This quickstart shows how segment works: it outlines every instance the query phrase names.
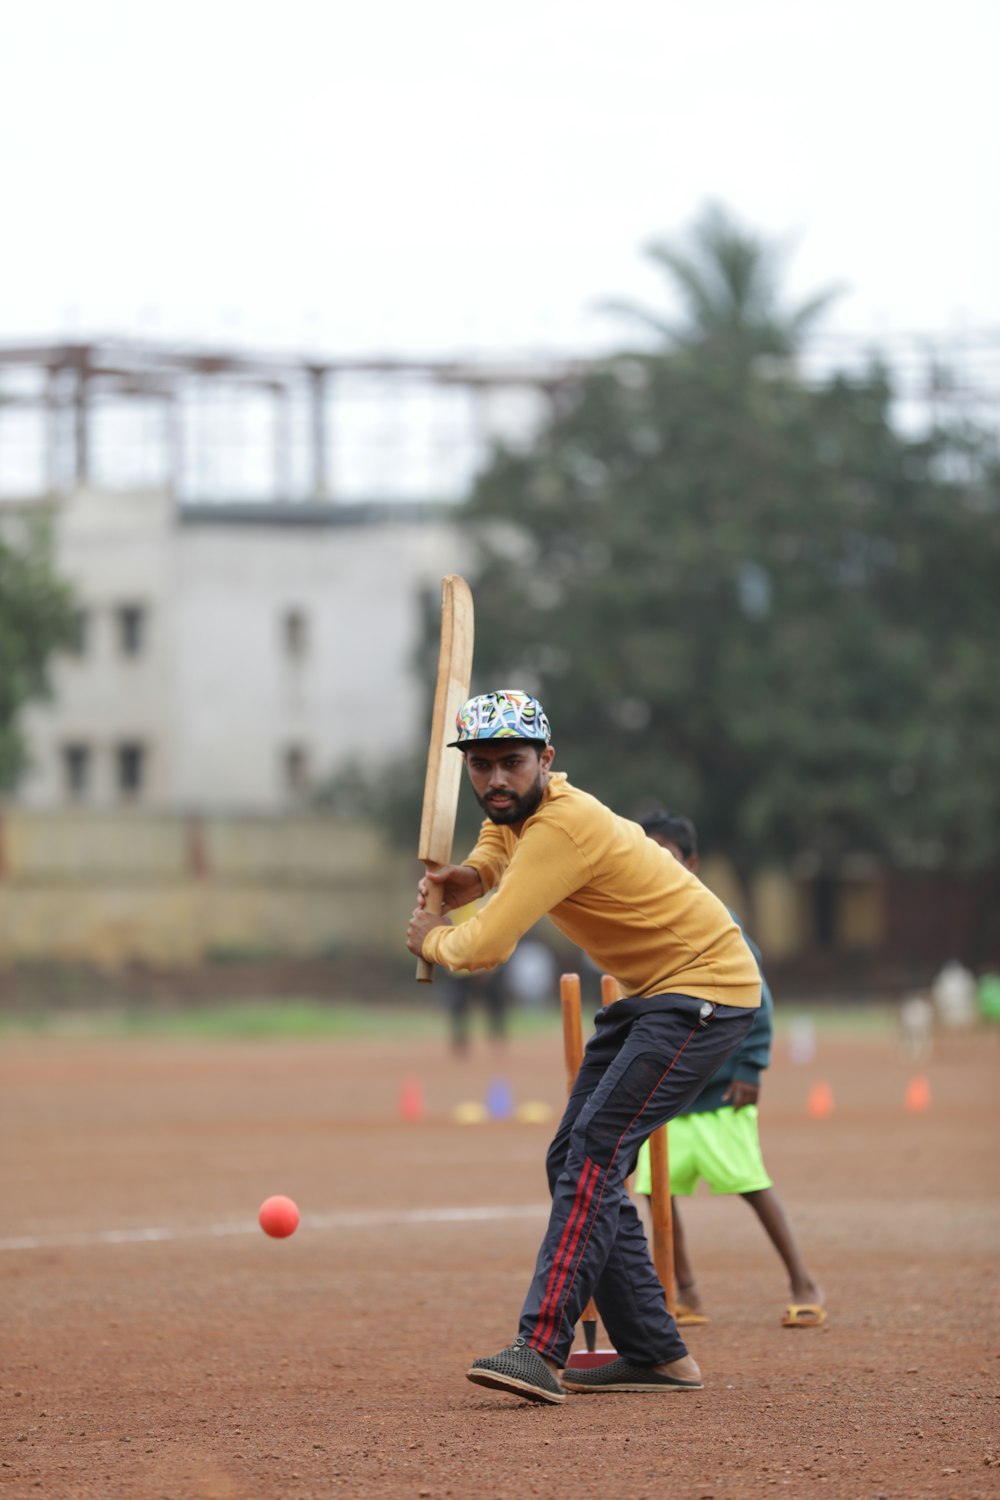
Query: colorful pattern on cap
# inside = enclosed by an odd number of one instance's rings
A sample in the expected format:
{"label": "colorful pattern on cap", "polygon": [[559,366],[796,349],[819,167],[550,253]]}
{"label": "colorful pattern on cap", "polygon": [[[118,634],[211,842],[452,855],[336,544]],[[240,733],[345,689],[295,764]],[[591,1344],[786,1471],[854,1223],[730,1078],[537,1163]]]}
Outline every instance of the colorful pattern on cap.
{"label": "colorful pattern on cap", "polygon": [[500,690],[470,698],[462,707],[456,719],[458,737],[457,744],[508,738],[550,742],[551,734],[549,722],[541,705],[534,697],[520,690]]}

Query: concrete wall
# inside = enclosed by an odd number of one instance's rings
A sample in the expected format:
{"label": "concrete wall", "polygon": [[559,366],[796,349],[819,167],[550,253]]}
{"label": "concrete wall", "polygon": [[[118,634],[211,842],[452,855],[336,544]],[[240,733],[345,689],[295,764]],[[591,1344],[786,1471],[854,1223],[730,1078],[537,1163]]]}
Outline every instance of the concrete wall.
{"label": "concrete wall", "polygon": [[[819,947],[812,881],[791,875],[787,870],[776,868],[761,870],[752,878],[749,896],[742,889],[733,867],[723,858],[708,856],[702,860],[698,875],[740,917],[765,957],[765,963],[777,964],[795,960]],[[849,870],[837,880],[829,948],[845,957],[872,954],[885,944],[887,925],[884,880],[876,866],[863,870]]]}
{"label": "concrete wall", "polygon": [[[325,814],[202,816],[144,811],[35,811],[12,807],[0,813],[0,963],[47,961],[117,966],[136,961],[179,967],[221,957],[313,957],[355,955],[403,956],[403,936],[418,873],[417,860],[390,848],[372,826]],[[752,917],[727,862],[709,858],[701,872],[708,886],[741,915],[771,964],[797,958],[814,944],[807,888],[779,871],[764,873],[754,882]],[[848,886],[836,947],[844,953],[878,947],[882,932],[877,884],[866,888]]]}
{"label": "concrete wall", "polygon": [[413,905],[416,863],[389,850],[372,828],[332,818],[190,818],[166,814],[41,813],[10,809],[0,815],[0,962],[56,961],[114,967],[136,960],[168,966],[193,964],[213,957],[262,956],[310,957],[375,952],[404,953],[405,922]]}

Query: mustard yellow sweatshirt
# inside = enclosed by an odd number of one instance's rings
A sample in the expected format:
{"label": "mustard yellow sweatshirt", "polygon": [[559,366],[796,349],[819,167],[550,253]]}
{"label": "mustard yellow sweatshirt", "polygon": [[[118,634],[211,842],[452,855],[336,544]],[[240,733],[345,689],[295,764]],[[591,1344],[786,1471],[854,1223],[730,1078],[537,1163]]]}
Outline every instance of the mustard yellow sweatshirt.
{"label": "mustard yellow sweatshirt", "polygon": [[678,993],[738,1007],[757,1008],[761,1000],[760,972],[739,928],[722,902],[668,852],[649,838],[638,825],[615,814],[595,798],[571,785],[564,773],[551,773],[541,805],[516,834],[508,827],[484,821],[475,847],[463,862],[478,870],[485,890],[495,891],[481,911],[459,927],[441,926],[430,931],[423,944],[424,958],[453,970],[490,968],[509,959],[519,940],[544,914],[603,971],[617,978],[625,996],[636,997]]}

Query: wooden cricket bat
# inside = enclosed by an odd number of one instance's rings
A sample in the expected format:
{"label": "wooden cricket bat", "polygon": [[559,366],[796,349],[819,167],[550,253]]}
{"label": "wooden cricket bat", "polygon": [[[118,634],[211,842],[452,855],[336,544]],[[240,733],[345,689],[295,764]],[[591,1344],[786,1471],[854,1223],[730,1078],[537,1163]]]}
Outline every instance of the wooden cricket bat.
{"label": "wooden cricket bat", "polygon": [[[472,595],[463,577],[448,574],[442,581],[442,601],[440,647],[425,784],[418,854],[428,872],[450,862],[463,764],[463,754],[447,747],[447,740],[453,736],[456,716],[469,695],[474,641],[474,609]],[[439,886],[429,888],[425,910],[439,915],[444,894]],[[433,979],[433,965],[418,957],[416,968],[416,980],[426,983]]]}

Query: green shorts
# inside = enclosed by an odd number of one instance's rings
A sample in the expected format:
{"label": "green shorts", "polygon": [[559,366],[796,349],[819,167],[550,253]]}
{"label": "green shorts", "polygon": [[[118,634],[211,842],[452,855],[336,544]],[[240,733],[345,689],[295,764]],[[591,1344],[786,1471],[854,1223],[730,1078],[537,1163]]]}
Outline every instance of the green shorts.
{"label": "green shorts", "polygon": [[[671,1194],[675,1196],[691,1196],[700,1178],[705,1178],[714,1194],[740,1194],[762,1190],[772,1185],[763,1162],[758,1133],[757,1105],[749,1105],[739,1110],[727,1106],[717,1110],[681,1116],[670,1121],[667,1128]],[[634,1192],[649,1195],[651,1190],[649,1146],[647,1141],[641,1148],[633,1183]]]}

